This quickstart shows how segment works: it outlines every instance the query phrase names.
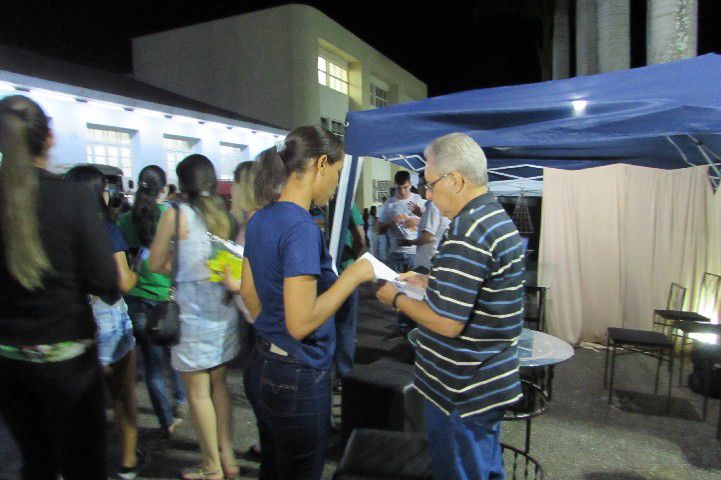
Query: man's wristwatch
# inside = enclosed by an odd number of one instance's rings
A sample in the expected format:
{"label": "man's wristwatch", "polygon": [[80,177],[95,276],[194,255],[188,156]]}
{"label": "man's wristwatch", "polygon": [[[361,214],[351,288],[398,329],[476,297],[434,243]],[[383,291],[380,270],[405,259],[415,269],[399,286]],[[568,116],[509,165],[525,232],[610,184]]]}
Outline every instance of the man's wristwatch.
{"label": "man's wristwatch", "polygon": [[397,292],[394,297],[392,303],[392,307],[395,312],[400,312],[400,310],[397,305],[398,298],[402,295],[406,295],[402,292]]}

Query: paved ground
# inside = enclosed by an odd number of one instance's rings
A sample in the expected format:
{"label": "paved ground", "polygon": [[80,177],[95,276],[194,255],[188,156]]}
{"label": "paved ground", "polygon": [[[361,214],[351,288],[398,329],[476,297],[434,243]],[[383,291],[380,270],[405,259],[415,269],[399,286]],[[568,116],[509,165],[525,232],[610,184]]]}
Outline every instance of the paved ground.
{"label": "paved ground", "polygon": [[[549,478],[561,480],[702,480],[721,479],[721,442],[715,441],[715,429],[719,406],[719,400],[711,400],[709,415],[705,421],[700,418],[701,398],[687,388],[675,387],[671,415],[664,413],[663,397],[652,396],[654,365],[648,358],[633,355],[621,358],[617,364],[618,406],[610,406],[601,384],[604,353],[578,348],[575,357],[556,368],[553,400],[549,412],[533,420],[532,453],[543,465]],[[147,479],[173,479],[182,468],[198,463],[199,453],[189,421],[181,427],[171,441],[160,440],[157,435],[155,420],[144,385],[139,385],[141,412],[141,443],[152,454],[152,461],[141,477]],[[360,350],[357,360],[367,361],[381,354],[403,358],[407,352],[401,339],[384,340],[394,322],[393,313],[382,308],[372,299],[370,292],[363,292],[358,339]],[[256,437],[254,419],[243,391],[241,365],[235,365],[230,375],[235,417],[235,444],[244,479],[257,478],[258,462],[244,457],[243,453]],[[522,422],[504,422],[502,440],[518,447],[523,445],[524,426]],[[8,454],[8,441],[0,430],[0,478],[15,478],[10,473],[13,456]],[[325,468],[326,478],[330,479],[341,454],[338,435],[334,435]],[[116,439],[110,437],[109,444],[112,449]]]}

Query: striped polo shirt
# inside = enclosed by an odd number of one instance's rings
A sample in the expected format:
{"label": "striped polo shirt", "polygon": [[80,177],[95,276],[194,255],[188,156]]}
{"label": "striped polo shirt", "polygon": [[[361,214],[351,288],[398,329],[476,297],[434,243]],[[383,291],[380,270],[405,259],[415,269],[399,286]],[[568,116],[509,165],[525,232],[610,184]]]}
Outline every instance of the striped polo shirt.
{"label": "striped polo shirt", "polygon": [[427,399],[448,415],[455,409],[463,418],[517,402],[522,397],[517,350],[517,343],[523,326],[524,250],[517,229],[505,211],[490,192],[471,200],[452,221],[431,267],[426,302],[433,311],[444,317],[466,324],[458,337],[449,338],[419,326],[418,345],[415,366],[415,388]]}

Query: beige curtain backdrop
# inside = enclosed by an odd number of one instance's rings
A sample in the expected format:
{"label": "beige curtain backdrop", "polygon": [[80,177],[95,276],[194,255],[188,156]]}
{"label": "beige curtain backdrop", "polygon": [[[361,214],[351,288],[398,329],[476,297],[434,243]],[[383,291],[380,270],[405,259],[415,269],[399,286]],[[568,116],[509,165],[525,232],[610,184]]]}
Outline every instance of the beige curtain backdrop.
{"label": "beige curtain backdrop", "polygon": [[721,253],[719,247],[721,220],[721,199],[712,192],[705,167],[663,170],[618,164],[598,168],[575,171],[545,169],[539,264],[539,284],[548,287],[546,314],[549,333],[574,344],[580,341],[604,343],[608,326],[651,329],[654,309],[665,307],[670,283],[675,282],[689,288],[684,309],[694,309],[703,271],[721,272]]}

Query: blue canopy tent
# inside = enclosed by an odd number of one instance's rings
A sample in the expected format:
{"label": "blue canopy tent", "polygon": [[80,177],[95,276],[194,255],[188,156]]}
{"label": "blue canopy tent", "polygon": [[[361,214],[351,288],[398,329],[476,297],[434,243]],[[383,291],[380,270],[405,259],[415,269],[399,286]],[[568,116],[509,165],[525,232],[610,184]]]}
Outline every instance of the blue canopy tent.
{"label": "blue canopy tent", "polygon": [[[433,139],[452,132],[465,132],[475,139],[486,151],[491,178],[541,178],[543,167],[578,169],[615,163],[623,163],[667,169],[708,164],[717,179],[721,148],[721,88],[716,87],[721,79],[721,55],[710,54],[685,60],[627,70],[539,83],[462,92],[374,110],[348,112],[346,123],[345,150],[353,158],[344,169],[347,177],[339,191],[339,204],[349,207],[351,199],[347,187],[354,184],[359,156],[382,158],[415,171],[424,169],[423,149]],[[343,232],[347,226],[347,209],[336,209],[336,224]],[[340,245],[331,239],[332,252],[338,252]]]}

